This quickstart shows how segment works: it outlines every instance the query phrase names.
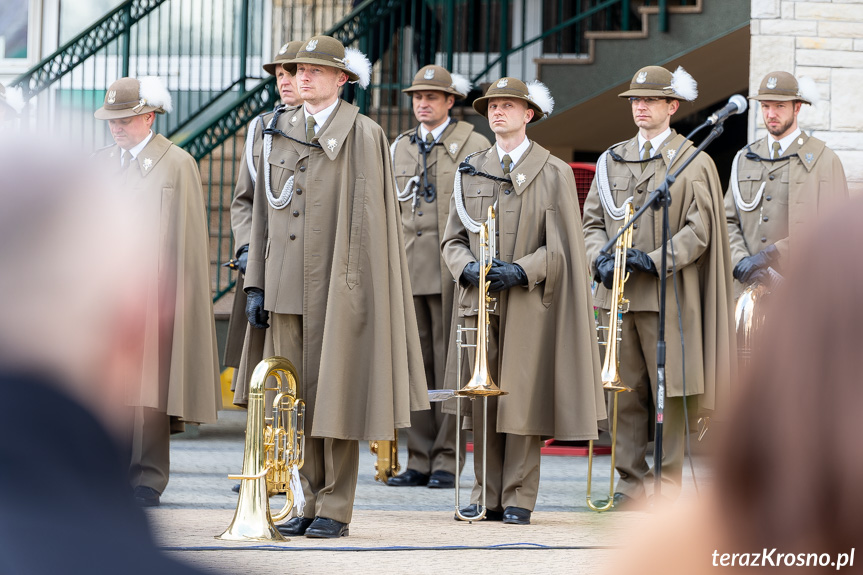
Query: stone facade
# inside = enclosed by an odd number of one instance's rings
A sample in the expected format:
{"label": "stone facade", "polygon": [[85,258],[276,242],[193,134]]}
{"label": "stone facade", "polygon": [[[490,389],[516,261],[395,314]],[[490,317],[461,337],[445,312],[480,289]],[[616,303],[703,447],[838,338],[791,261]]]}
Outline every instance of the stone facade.
{"label": "stone facade", "polygon": [[[815,80],[819,88],[821,100],[814,106],[804,106],[799,116],[800,128],[827,142],[842,160],[852,195],[863,195],[863,107],[859,103],[863,90],[863,0],[751,0],[751,17],[750,93],[755,94],[764,75],[773,70],[786,70],[798,76],[807,76]],[[766,135],[759,108],[753,100],[749,115],[749,141]]]}

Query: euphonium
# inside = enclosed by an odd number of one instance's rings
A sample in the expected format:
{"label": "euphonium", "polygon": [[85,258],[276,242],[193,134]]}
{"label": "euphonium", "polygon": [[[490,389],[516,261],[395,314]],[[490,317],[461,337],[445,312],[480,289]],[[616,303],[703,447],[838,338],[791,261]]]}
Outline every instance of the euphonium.
{"label": "euphonium", "polygon": [[[265,359],[257,365],[253,372],[250,383],[243,467],[242,475],[229,475],[230,479],[241,480],[237,509],[229,527],[218,539],[238,541],[285,541],[273,523],[286,518],[294,506],[295,498],[302,498],[298,470],[303,466],[304,450],[304,423],[305,403],[297,397],[298,376],[294,365],[287,359],[278,356]],[[286,494],[286,503],[278,513],[272,514],[268,497],[279,493]],[[273,392],[272,409],[268,417],[266,413],[266,392]],[[279,383],[274,387],[267,387],[266,382],[272,378]]]}
{"label": "euphonium", "polygon": [[[619,379],[619,347],[624,313],[628,310],[629,301],[624,298],[624,285],[628,278],[626,271],[626,252],[632,245],[632,228],[631,226],[616,240],[614,253],[615,261],[611,301],[613,306],[609,314],[609,326],[597,328],[607,330],[606,341],[600,345],[605,345],[605,354],[602,372],[603,389],[611,391],[613,395],[611,461],[610,484],[608,502],[602,506],[596,506],[591,500],[592,466],[594,452],[592,439],[589,443],[587,489],[586,501],[589,508],[598,512],[606,511],[613,507],[614,497],[615,446],[616,440],[618,403],[618,393],[632,390]],[[634,211],[631,202],[627,202],[623,225],[625,227],[632,217]]]}
{"label": "euphonium", "polygon": [[[460,520],[469,521],[484,519],[486,512],[486,450],[488,397],[508,394],[494,383],[489,372],[487,352],[489,317],[490,313],[489,306],[495,300],[488,295],[489,282],[486,281],[486,275],[491,269],[495,252],[495,242],[496,232],[494,207],[489,206],[486,223],[482,224],[479,234],[480,238],[479,275],[479,302],[476,328],[457,327],[457,374],[459,386],[461,379],[461,349],[470,345],[462,343],[462,331],[475,331],[476,335],[474,371],[469,382],[455,392],[455,396],[471,398],[483,397],[483,482],[482,501],[480,512],[476,517],[463,516],[460,511],[459,488],[460,465],[456,465],[455,480],[455,514]],[[461,403],[457,400],[456,427],[456,445],[460,445]]]}
{"label": "euphonium", "polygon": [[398,431],[394,430],[394,440],[374,440],[369,442],[370,453],[377,456],[375,464],[375,480],[387,484],[389,478],[397,475],[400,470],[400,465],[398,459]]}

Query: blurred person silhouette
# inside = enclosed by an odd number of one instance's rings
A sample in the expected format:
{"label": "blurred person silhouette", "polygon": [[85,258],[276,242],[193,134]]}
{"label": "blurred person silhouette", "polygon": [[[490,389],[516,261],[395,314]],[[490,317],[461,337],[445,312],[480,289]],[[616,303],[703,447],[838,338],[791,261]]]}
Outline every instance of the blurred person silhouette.
{"label": "blurred person silhouette", "polygon": [[[128,374],[139,368],[145,321],[144,270],[138,263],[147,239],[136,215],[121,203],[125,200],[93,177],[89,161],[54,143],[0,137],[1,204],[0,217],[0,267],[0,392],[7,401],[0,422],[0,572],[18,575],[100,573],[198,573],[168,558],[156,549],[143,511],[135,504],[128,480],[130,409],[125,406]],[[60,534],[46,522],[63,521]],[[44,157],[51,157],[52,169],[44,170]]]}
{"label": "blurred person silhouette", "polygon": [[[645,573],[713,573],[717,566],[733,570],[731,563],[745,571],[759,565],[772,572],[778,567],[809,568],[806,572],[846,570],[854,573],[852,550],[859,544],[863,526],[863,458],[859,458],[858,412],[863,400],[861,342],[863,338],[863,304],[858,293],[863,281],[863,263],[858,252],[863,242],[863,199],[857,198],[824,218],[818,226],[804,231],[789,275],[768,306],[768,322],[759,344],[761,350],[737,386],[736,408],[730,415],[715,463],[715,482],[710,493],[693,507],[676,510],[653,526],[650,535],[640,540],[638,553],[628,553],[624,563]],[[627,565],[614,565],[613,573],[623,572]]]}

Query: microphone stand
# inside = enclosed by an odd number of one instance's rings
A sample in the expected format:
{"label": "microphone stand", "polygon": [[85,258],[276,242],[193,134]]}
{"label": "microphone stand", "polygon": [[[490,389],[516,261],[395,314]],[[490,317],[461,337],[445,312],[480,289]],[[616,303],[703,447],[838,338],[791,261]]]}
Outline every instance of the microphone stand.
{"label": "microphone stand", "polygon": [[[672,174],[667,174],[665,180],[655,191],[651,192],[643,205],[617,234],[603,246],[601,252],[608,254],[620,236],[650,208],[663,210],[662,226],[661,266],[658,268],[660,283],[657,352],[657,390],[655,432],[654,467],[655,486],[654,491],[654,501],[658,501],[661,494],[663,430],[666,381],[666,349],[665,332],[667,261],[668,225],[668,207],[671,202],[670,189],[679,175],[694,159],[702,151],[713,141],[721,135],[724,129],[723,124],[726,117],[714,124],[710,133],[688,158]],[[685,139],[689,140],[702,129],[713,124],[709,119],[691,132]]]}

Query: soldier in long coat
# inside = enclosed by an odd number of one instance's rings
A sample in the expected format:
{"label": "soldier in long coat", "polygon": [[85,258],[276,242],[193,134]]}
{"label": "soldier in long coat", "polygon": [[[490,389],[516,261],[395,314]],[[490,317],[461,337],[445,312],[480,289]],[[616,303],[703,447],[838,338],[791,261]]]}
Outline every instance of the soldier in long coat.
{"label": "soldier in long coat", "polygon": [[[458,315],[468,328],[477,326],[480,245],[478,225],[486,222],[488,207],[495,206],[497,235],[495,259],[487,276],[490,294],[498,300],[488,328],[488,368],[492,379],[507,395],[488,398],[487,446],[480,438],[483,419],[482,399],[473,401],[476,482],[471,497],[472,504],[461,510],[462,515],[477,516],[482,499],[482,459],[487,459],[487,519],[528,525],[535,504],[539,481],[541,436],[552,436],[565,440],[596,439],[598,421],[605,418],[599,359],[576,190],[572,168],[526,137],[526,126],[552,111],[553,102],[546,87],[537,81],[528,86],[516,78],[500,78],[473,107],[487,118],[496,136],[495,146],[466,158],[471,167],[457,177],[442,246],[443,257],[453,277],[458,278]],[[471,370],[475,354],[465,353]],[[448,370],[448,387],[454,387],[454,382]]]}
{"label": "soldier in long coat", "polygon": [[274,129],[264,134],[263,151],[257,169],[251,238],[245,287],[248,296],[247,315],[255,327],[266,327],[269,317],[276,354],[292,360],[299,370],[301,397],[306,401],[306,453],[301,475],[308,516],[292,518],[282,529],[284,533],[314,537],[336,537],[348,535],[359,464],[358,439],[393,439],[393,429],[410,426],[410,410],[429,407],[387,139],[382,129],[352,105],[338,99],[338,90],[347,80],[368,84],[370,67],[362,53],[346,49],[333,37],[315,36],[304,45],[288,71],[295,72],[304,106],[278,111]]}
{"label": "soldier in long coat", "polygon": [[158,231],[159,246],[153,258],[142,257],[141,265],[149,270],[146,335],[139,381],[129,382],[129,403],[138,407],[134,424],[131,480],[138,502],[145,506],[157,506],[169,479],[169,436],[172,431],[183,431],[183,422],[214,423],[221,404],[218,358],[209,271],[209,239],[204,198],[197,165],[190,155],[151,129],[157,114],[171,111],[171,96],[157,77],[140,78],[122,78],[109,86],[103,106],[94,113],[97,119],[108,120],[115,144],[97,152],[96,159],[116,181],[117,188],[133,200],[137,215]]}
{"label": "soldier in long coat", "polygon": [[[236,249],[236,265],[238,272],[235,296],[226,340],[224,361],[225,365],[237,368],[232,383],[234,393],[233,404],[247,406],[250,377],[255,366],[264,358],[274,356],[272,338],[267,336],[266,330],[261,330],[249,324],[245,314],[246,300],[243,282],[247,264],[252,218],[252,205],[257,174],[257,164],[262,148],[262,133],[274,116],[274,111],[257,116],[250,124],[247,130],[243,161],[239,164],[239,174],[231,207],[231,221]],[[280,98],[280,106],[296,106],[302,103],[297,90],[294,77],[281,65],[294,57],[302,45],[302,41],[293,41],[283,45],[273,61],[263,66],[264,71],[276,77]]]}
{"label": "soldier in long coat", "polygon": [[754,99],[761,102],[761,113],[769,135],[748,145],[738,153],[733,165],[729,188],[725,197],[725,207],[731,250],[731,264],[738,292],[744,285],[762,278],[769,267],[779,271],[786,266],[793,235],[837,203],[848,198],[848,190],[844,171],[838,156],[822,141],[805,133],[799,128],[797,118],[803,104],[812,105],[818,98],[817,88],[811,80],[795,78],[791,73],[776,71],[765,76]]}
{"label": "soldier in long coat", "polygon": [[[728,241],[719,181],[714,162],[703,152],[678,176],[670,191],[668,269],[659,271],[663,213],[657,209],[633,225],[633,248],[627,251],[626,270],[632,273],[625,285],[625,298],[631,302],[623,316],[622,341],[619,345],[620,380],[634,391],[619,393],[616,469],[620,476],[614,497],[615,508],[634,505],[645,496],[644,479],[647,474],[646,449],[653,420],[649,415],[651,406],[656,404],[656,360],[659,312],[659,272],[667,274],[666,315],[666,388],[662,461],[663,497],[676,498],[681,484],[685,434],[684,396],[689,397],[688,414],[694,415],[697,407],[710,411],[727,399],[728,381],[736,368],[731,311],[732,299]],[[654,65],[637,71],[628,90],[619,96],[629,99],[639,133],[633,139],[614,145],[599,157],[596,174],[584,206],[584,226],[587,255],[598,282],[594,298],[603,325],[609,326],[609,311],[617,304],[610,299],[615,257],[599,252],[605,243],[620,230],[625,202],[631,201],[636,210],[642,206],[646,197],[664,181],[665,176],[694,152],[694,144],[670,128],[670,121],[682,101],[692,101],[697,95],[697,84],[681,67],[674,73]],[[682,360],[680,318],[685,346],[685,367]]]}
{"label": "soldier in long coat", "polygon": [[[448,114],[456,99],[464,99],[471,86],[466,78],[450,73],[440,66],[430,65],[419,69],[411,86],[403,91],[411,96],[418,126],[399,135],[391,147],[413,296],[423,354],[428,389],[443,389],[453,309],[454,281],[440,254],[440,240],[445,229],[455,176],[460,161],[466,156],[489,147],[488,139],[474,131],[472,123],[453,120]],[[406,473],[389,479],[388,485],[401,486],[426,485],[431,488],[453,488],[455,467],[464,465],[465,444],[455,446],[456,418],[443,412],[438,402],[428,411],[411,412],[411,426],[407,434],[408,460]]]}

